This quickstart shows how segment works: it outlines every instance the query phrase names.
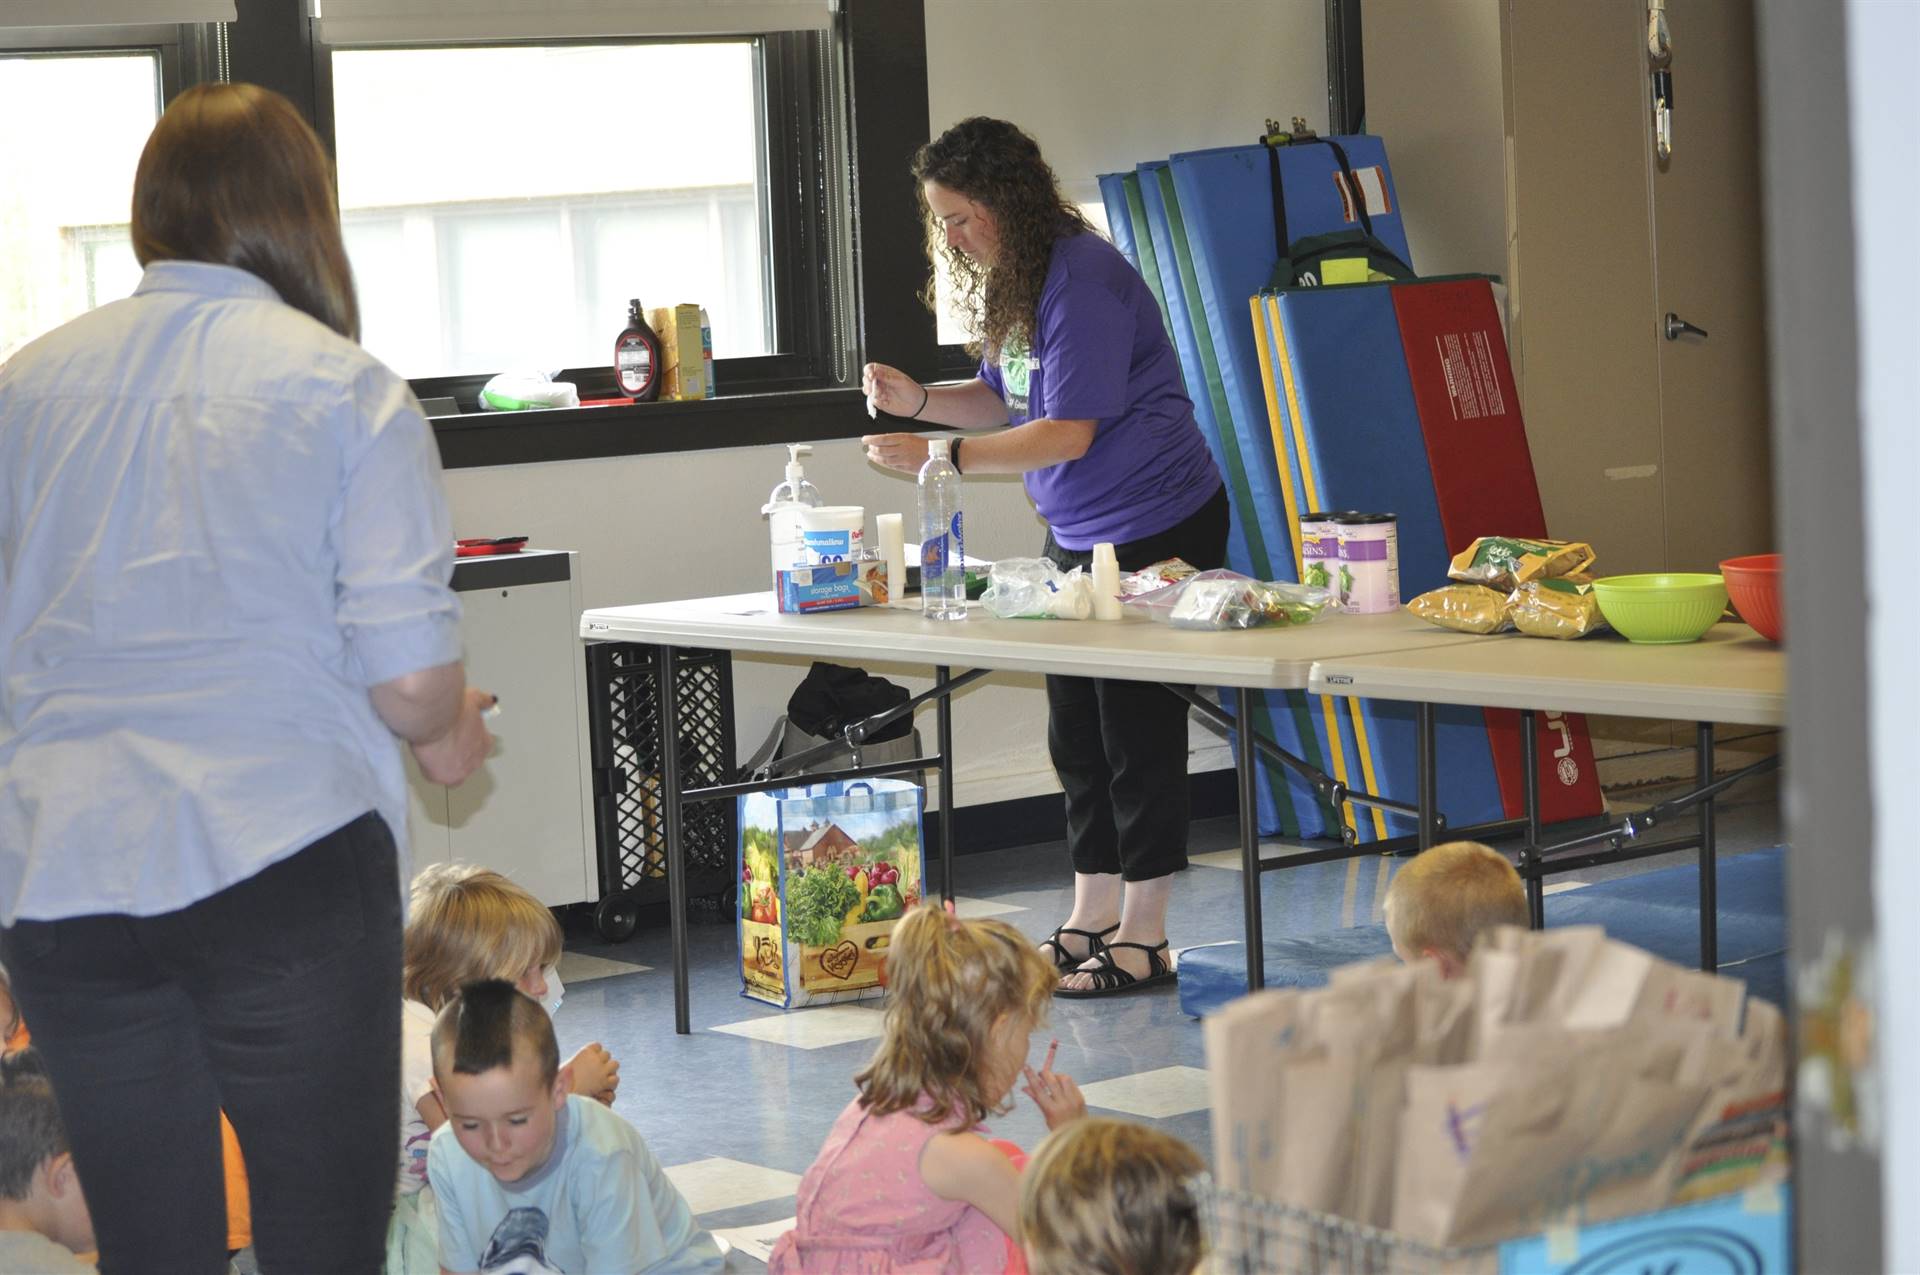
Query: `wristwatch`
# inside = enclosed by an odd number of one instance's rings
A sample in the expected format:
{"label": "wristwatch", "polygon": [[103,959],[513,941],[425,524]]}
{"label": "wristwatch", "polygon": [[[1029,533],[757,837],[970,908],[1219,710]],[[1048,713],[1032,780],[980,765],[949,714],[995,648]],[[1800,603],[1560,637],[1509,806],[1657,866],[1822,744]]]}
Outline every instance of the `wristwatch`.
{"label": "wristwatch", "polygon": [[956,472],[962,474],[964,473],[960,463],[960,448],[965,438],[956,436],[950,444],[948,457]]}

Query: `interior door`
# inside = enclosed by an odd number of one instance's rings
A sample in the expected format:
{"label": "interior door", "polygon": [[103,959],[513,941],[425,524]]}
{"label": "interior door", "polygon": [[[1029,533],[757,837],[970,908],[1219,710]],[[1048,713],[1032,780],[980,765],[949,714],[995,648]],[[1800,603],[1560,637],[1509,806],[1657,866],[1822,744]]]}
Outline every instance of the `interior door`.
{"label": "interior door", "polygon": [[1644,10],[1638,0],[1503,0],[1501,21],[1507,102],[1510,260],[1510,343],[1549,533],[1594,544],[1603,574],[1662,569],[1666,561],[1658,339],[1648,318],[1658,304],[1654,284],[1654,247],[1649,204]]}
{"label": "interior door", "polygon": [[[1652,164],[1655,267],[1666,520],[1667,566],[1674,571],[1714,571],[1726,557],[1773,550],[1762,229],[1760,215],[1754,14],[1748,0],[1668,0],[1675,129],[1670,157]],[[1667,328],[1667,314],[1707,332],[1705,338]]]}
{"label": "interior door", "polygon": [[[1675,135],[1670,158],[1655,155],[1646,0],[1503,0],[1502,35],[1506,78],[1514,356],[1549,528],[1555,535],[1594,542],[1603,574],[1653,570],[1712,570],[1723,557],[1772,548],[1758,181],[1753,18],[1748,0],[1667,0]],[[1667,313],[1709,334],[1666,337]]]}

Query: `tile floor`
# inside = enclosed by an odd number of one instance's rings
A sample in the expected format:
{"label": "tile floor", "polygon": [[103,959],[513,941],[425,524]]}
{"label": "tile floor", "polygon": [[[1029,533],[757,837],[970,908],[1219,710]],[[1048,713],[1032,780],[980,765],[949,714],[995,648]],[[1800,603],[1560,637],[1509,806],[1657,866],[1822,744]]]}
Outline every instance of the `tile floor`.
{"label": "tile floor", "polygon": [[[564,1054],[590,1041],[600,1041],[620,1059],[623,1079],[616,1108],[639,1128],[706,1226],[717,1229],[748,1227],[792,1217],[797,1182],[851,1093],[851,1077],[866,1062],[881,1028],[878,1001],[785,1012],[740,997],[732,925],[697,925],[690,932],[693,1034],[680,1038],[672,1030],[671,958],[664,921],[656,921],[623,945],[603,945],[587,931],[571,937],[561,967],[567,994],[555,1022]],[[1211,1143],[1201,1026],[1181,1013],[1173,988],[1133,997],[1091,1002],[1055,1002],[1052,1023],[1034,1036],[1035,1060],[1059,1037],[1057,1068],[1079,1080],[1093,1109],[1152,1122],[1207,1152]],[[1070,871],[1062,844],[1051,843],[960,857],[955,867],[962,916],[999,916],[1038,940],[1065,916],[1070,904]],[[1308,934],[1377,920],[1385,883],[1400,860],[1364,859],[1263,874],[1267,934]],[[1176,879],[1170,929],[1179,947],[1239,938],[1241,887],[1234,819],[1198,821],[1192,834],[1193,868]],[[1720,805],[1719,843],[1723,855],[1779,843],[1777,789],[1769,777],[1737,787]],[[991,1124],[994,1134],[1031,1148],[1045,1133],[1044,1123],[1027,1099],[1018,1098],[1015,1111]],[[1554,877],[1549,892],[1680,861],[1674,857]],[[734,1268],[757,1271],[761,1264],[736,1253]],[[1262,847],[1267,856],[1286,852],[1277,840]],[[1672,794],[1639,791],[1642,800]]]}

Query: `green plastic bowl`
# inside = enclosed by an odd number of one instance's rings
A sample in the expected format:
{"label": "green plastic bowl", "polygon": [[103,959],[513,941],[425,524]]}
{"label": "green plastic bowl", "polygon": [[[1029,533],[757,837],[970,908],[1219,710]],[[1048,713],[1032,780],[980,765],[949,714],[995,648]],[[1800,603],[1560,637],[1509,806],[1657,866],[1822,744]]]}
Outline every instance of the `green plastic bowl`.
{"label": "green plastic bowl", "polygon": [[1659,573],[1606,577],[1594,581],[1593,588],[1600,610],[1611,627],[1632,642],[1647,644],[1677,644],[1697,641],[1722,617],[1728,602],[1728,592],[1722,575],[1699,573]]}

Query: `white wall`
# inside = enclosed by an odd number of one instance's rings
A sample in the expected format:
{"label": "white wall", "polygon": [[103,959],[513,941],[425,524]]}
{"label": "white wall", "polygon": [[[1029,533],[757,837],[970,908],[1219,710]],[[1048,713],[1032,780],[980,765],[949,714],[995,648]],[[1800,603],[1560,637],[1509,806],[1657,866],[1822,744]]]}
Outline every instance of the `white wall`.
{"label": "white wall", "polygon": [[1385,139],[1414,264],[1421,274],[1507,273],[1505,130],[1499,0],[1365,0],[1362,28],[1368,131]]}
{"label": "white wall", "polygon": [[1035,137],[1071,199],[1086,203],[1099,198],[1096,176],[1181,151],[1256,141],[1264,119],[1303,115],[1314,129],[1325,129],[1327,93],[1324,4],[1315,0],[926,0],[930,125],[935,135],[967,115],[984,114],[1011,120]]}
{"label": "white wall", "polygon": [[[455,470],[445,476],[456,536],[527,534],[535,547],[576,549],[587,608],[764,590],[769,566],[767,527],[758,510],[783,474],[784,448],[762,447]],[[1011,799],[1059,790],[1045,749],[1045,702],[1039,677],[1004,674],[955,696],[956,806]],[[988,558],[1037,555],[1045,534],[1017,479],[976,478],[965,489],[970,554]],[[915,486],[907,476],[887,474],[868,465],[856,439],[817,442],[806,471],[830,503],[862,504],[870,515],[896,510],[915,520]],[[742,757],[760,742],[806,669],[805,661],[744,655],[734,660],[736,729]],[[1231,765],[1225,747],[1195,726],[1196,771]],[[932,684],[925,665],[875,666],[873,670],[917,692]],[[930,711],[921,718],[922,733],[931,748],[933,721]]]}
{"label": "white wall", "polygon": [[1847,7],[1858,333],[1860,339],[1863,490],[1865,498],[1867,605],[1878,983],[1878,1071],[1885,1102],[1883,1204],[1886,1270],[1920,1271],[1920,1214],[1911,1205],[1920,1189],[1920,1099],[1904,1080],[1920,1069],[1920,1010],[1905,981],[1920,964],[1920,928],[1913,925],[1913,902],[1920,897],[1920,858],[1915,855],[1910,791],[1920,768],[1920,741],[1912,727],[1920,717],[1920,672],[1910,655],[1920,615],[1904,545],[1911,536],[1914,483],[1920,478],[1920,444],[1912,427],[1920,409],[1920,325],[1913,308],[1920,272],[1910,251],[1911,211],[1920,200],[1920,149],[1911,124],[1920,114],[1920,94],[1911,63],[1920,46],[1920,7],[1852,0]]}

